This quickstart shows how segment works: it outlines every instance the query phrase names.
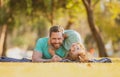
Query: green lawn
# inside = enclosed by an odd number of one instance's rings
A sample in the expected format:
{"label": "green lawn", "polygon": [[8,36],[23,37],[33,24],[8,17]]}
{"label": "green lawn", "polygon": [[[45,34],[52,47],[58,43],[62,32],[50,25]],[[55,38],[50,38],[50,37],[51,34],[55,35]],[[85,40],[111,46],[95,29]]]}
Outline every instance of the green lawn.
{"label": "green lawn", "polygon": [[0,77],[120,77],[120,59],[118,58],[114,58],[112,59],[113,63],[58,63],[60,62],[56,63],[13,63],[11,62],[12,63],[5,62],[7,63],[0,62]]}

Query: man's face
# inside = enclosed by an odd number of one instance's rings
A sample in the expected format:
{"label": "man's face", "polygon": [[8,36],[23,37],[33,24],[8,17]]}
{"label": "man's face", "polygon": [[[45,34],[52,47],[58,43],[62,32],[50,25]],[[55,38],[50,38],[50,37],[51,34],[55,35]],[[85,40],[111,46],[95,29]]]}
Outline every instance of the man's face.
{"label": "man's face", "polygon": [[63,37],[62,32],[52,32],[50,38],[50,44],[56,49],[57,49],[62,45],[63,41]]}

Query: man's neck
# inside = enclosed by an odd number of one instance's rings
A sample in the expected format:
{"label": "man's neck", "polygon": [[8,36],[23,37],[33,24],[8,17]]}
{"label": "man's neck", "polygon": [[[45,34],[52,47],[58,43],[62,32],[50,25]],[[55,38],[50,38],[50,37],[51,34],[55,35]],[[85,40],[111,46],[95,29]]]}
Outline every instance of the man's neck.
{"label": "man's neck", "polygon": [[51,45],[51,44],[49,39],[48,42],[49,48],[51,48],[53,50],[58,50],[56,49]]}

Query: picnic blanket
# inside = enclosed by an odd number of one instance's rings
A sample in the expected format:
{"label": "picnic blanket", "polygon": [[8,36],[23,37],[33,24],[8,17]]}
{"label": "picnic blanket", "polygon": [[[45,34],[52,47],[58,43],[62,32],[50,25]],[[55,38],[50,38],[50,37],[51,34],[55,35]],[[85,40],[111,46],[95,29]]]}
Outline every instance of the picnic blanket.
{"label": "picnic blanket", "polygon": [[6,57],[0,57],[0,62],[33,62],[30,60],[25,58],[19,59],[12,58]]}
{"label": "picnic blanket", "polygon": [[[24,58],[22,59],[18,59],[6,57],[0,57],[0,62],[32,62],[32,60]],[[111,63],[113,61],[109,58],[102,58],[98,60],[96,59],[89,60],[90,63]],[[68,59],[64,59],[59,62],[75,62],[77,61],[72,61]]]}
{"label": "picnic blanket", "polygon": [[[99,59],[98,60],[96,59],[92,59],[87,62],[94,63],[112,63],[112,60],[108,58],[103,58]],[[68,59],[64,59],[59,62],[79,62],[77,61],[72,61]]]}

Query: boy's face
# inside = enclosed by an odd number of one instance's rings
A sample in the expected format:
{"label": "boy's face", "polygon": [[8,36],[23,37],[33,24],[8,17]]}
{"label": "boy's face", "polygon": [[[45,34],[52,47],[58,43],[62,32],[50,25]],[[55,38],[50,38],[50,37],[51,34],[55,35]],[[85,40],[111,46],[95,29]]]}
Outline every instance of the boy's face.
{"label": "boy's face", "polygon": [[72,56],[77,56],[82,52],[84,52],[84,49],[79,46],[81,45],[77,43],[73,43],[70,49],[70,52]]}
{"label": "boy's face", "polygon": [[86,57],[85,49],[83,45],[82,47],[82,45],[78,43],[73,43],[75,44],[72,44],[71,48],[68,54],[70,56],[68,58],[71,60],[84,62],[88,62],[88,57]]}

